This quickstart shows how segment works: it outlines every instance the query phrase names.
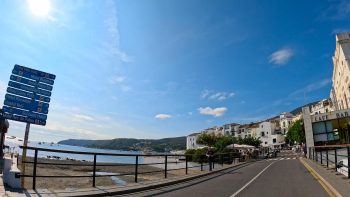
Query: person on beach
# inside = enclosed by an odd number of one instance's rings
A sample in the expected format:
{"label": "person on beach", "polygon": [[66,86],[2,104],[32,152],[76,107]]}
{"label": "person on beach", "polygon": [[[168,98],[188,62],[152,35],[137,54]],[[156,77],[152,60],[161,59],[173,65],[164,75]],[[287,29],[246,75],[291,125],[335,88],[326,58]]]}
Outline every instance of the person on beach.
{"label": "person on beach", "polygon": [[210,171],[212,170],[212,166],[214,154],[214,149],[213,151],[212,147],[209,147],[207,151],[206,155],[208,158],[209,163],[209,167]]}

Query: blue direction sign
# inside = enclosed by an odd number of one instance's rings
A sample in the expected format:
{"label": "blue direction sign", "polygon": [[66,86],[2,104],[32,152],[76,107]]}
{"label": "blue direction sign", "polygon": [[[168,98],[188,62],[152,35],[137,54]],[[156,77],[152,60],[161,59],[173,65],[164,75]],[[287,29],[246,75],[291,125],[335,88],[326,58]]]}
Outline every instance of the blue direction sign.
{"label": "blue direction sign", "polygon": [[55,80],[56,76],[52,74],[44,72],[29,68],[21,66],[16,64],[17,65],[15,65],[13,70],[14,70],[24,73],[31,74],[31,75],[35,81],[36,80],[37,80],[41,78],[46,78],[51,80]]}
{"label": "blue direction sign", "polygon": [[40,88],[45,90],[52,91],[52,89],[53,89],[51,85],[49,85],[35,81],[24,78],[19,76],[11,75],[10,78],[10,80],[14,81],[28,85]]}
{"label": "blue direction sign", "polygon": [[3,112],[6,113],[13,114],[17,114],[21,116],[29,117],[31,118],[40,120],[45,121],[47,120],[47,115],[35,113],[28,111],[23,110],[10,107],[6,106],[3,107]]}
{"label": "blue direction sign", "polygon": [[50,101],[50,97],[47,97],[39,95],[34,95],[34,93],[32,93],[28,92],[13,88],[9,87],[8,86],[7,91],[8,93],[21,96],[24,97],[36,100],[43,102],[45,102],[49,103]]}
{"label": "blue direction sign", "polygon": [[48,114],[48,112],[49,104],[41,102],[35,101],[34,101],[20,97],[8,94],[6,94],[5,97],[4,105],[31,111],[39,113]]}
{"label": "blue direction sign", "polygon": [[46,124],[47,116],[48,112],[51,93],[56,76],[52,74],[29,68],[21,66],[16,64],[13,69],[12,72],[5,97],[4,105],[3,110],[3,117],[8,119],[35,124],[44,125]]}
{"label": "blue direction sign", "polygon": [[51,96],[51,92],[49,91],[44,90],[35,88],[35,87],[30,86],[26,85],[11,81],[9,81],[8,86],[22,90],[35,93],[38,94],[50,97]]}
{"label": "blue direction sign", "polygon": [[20,116],[13,114],[3,113],[3,117],[6,119],[18,121],[23,122],[34,124],[43,125],[43,126],[46,125],[46,121],[34,119],[32,118],[21,116]]}

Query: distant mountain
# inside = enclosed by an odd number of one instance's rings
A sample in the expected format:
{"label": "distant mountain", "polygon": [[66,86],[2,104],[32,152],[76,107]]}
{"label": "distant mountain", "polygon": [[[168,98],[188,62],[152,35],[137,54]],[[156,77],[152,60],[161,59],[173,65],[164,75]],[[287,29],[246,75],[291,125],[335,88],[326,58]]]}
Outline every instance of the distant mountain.
{"label": "distant mountain", "polygon": [[294,109],[295,110],[290,111],[290,113],[293,113],[291,114],[296,115],[302,112],[302,108],[304,107],[313,105],[319,102],[320,101],[314,101],[316,102],[312,102],[307,104]]}
{"label": "distant mountain", "polygon": [[179,137],[159,139],[144,139],[122,138],[118,138],[110,140],[88,140],[72,139],[64,140],[57,143],[59,144],[88,147],[91,148],[112,149],[116,150],[135,151],[141,151],[150,150],[158,152],[167,152],[173,150],[186,150],[186,138],[184,135],[183,137]]}

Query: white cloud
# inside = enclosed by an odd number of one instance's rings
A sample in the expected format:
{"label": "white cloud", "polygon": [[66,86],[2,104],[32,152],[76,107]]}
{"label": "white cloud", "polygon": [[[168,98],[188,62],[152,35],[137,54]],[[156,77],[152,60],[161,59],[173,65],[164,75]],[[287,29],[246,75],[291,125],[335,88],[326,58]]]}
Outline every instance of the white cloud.
{"label": "white cloud", "polygon": [[115,76],[113,77],[112,77],[109,79],[110,83],[115,84],[121,83],[125,81],[126,77],[124,76]]}
{"label": "white cloud", "polygon": [[198,109],[199,113],[202,114],[207,115],[211,115],[217,117],[222,116],[227,110],[227,108],[225,107],[214,108],[214,109],[210,107],[204,107],[206,108],[201,107],[199,108]]}
{"label": "white cloud", "polygon": [[288,48],[283,48],[276,51],[269,56],[269,63],[280,65],[286,64],[294,54],[294,51],[292,49]]}
{"label": "white cloud", "polygon": [[235,96],[235,93],[231,92],[212,92],[208,90],[204,90],[201,95],[201,98],[204,99],[208,99],[221,101],[231,98]]}
{"label": "white cloud", "polygon": [[93,121],[95,119],[92,117],[87,115],[81,114],[74,114],[74,117],[81,120]]}
{"label": "white cloud", "polygon": [[311,92],[315,91],[324,87],[332,83],[332,80],[330,79],[322,79],[324,80],[317,81],[308,85],[307,86],[297,90],[290,94],[290,96],[301,96]]}
{"label": "white cloud", "polygon": [[201,95],[201,98],[204,99],[209,95],[210,91],[208,90],[204,90]]}
{"label": "white cloud", "polygon": [[153,118],[160,119],[167,119],[173,117],[171,115],[167,114],[158,114]]}
{"label": "white cloud", "polygon": [[106,28],[110,35],[111,39],[109,42],[104,43],[105,47],[108,48],[110,53],[115,56],[120,60],[124,62],[128,62],[132,61],[132,58],[125,53],[125,52],[121,50],[120,43],[120,33],[118,27],[117,9],[114,1],[107,1],[108,7],[112,8],[111,9],[109,17],[105,20],[105,22]]}

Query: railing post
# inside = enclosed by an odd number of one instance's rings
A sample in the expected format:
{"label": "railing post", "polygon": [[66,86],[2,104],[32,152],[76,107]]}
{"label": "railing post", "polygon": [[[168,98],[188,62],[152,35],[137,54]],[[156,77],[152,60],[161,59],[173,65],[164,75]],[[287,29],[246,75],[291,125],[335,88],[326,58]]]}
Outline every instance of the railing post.
{"label": "railing post", "polygon": [[201,167],[200,165],[201,168],[201,171],[203,171],[203,160],[201,155],[200,160]]}
{"label": "railing post", "polygon": [[311,147],[309,147],[309,160],[311,157]]}
{"label": "railing post", "polygon": [[209,171],[212,171],[212,166],[213,168],[212,163],[213,163],[211,158],[209,157],[208,156],[209,167]]}
{"label": "railing post", "polygon": [[167,177],[167,155],[165,155],[165,164],[164,175],[166,179]]}
{"label": "railing post", "polygon": [[186,176],[188,173],[188,159],[186,154],[185,158],[186,166]]}
{"label": "railing post", "polygon": [[347,153],[348,165],[348,179],[350,179],[350,148],[348,145],[347,149]]}
{"label": "railing post", "polygon": [[315,154],[316,152],[316,162],[318,162],[318,154],[316,150]]}
{"label": "railing post", "polygon": [[321,151],[320,153],[320,157],[321,165],[323,164],[323,152]]}
{"label": "railing post", "polygon": [[337,149],[335,147],[335,170],[337,173],[337,162],[338,164],[337,159]]}
{"label": "railing post", "polygon": [[315,160],[315,148],[313,146],[313,153],[312,160]]}
{"label": "railing post", "polygon": [[97,156],[98,155],[94,154],[93,169],[93,187],[97,186],[96,185],[96,164]]}
{"label": "railing post", "polygon": [[135,162],[135,183],[137,183],[138,179],[138,155],[136,155]]}
{"label": "railing post", "polygon": [[38,151],[39,150],[35,149],[34,163],[33,170],[33,177],[32,177],[33,179],[32,184],[33,184],[32,186],[34,191],[36,188],[36,175],[37,161]]}
{"label": "railing post", "polygon": [[328,147],[326,150],[326,164],[328,169],[329,165],[329,160],[328,162],[329,158],[328,153]]}

